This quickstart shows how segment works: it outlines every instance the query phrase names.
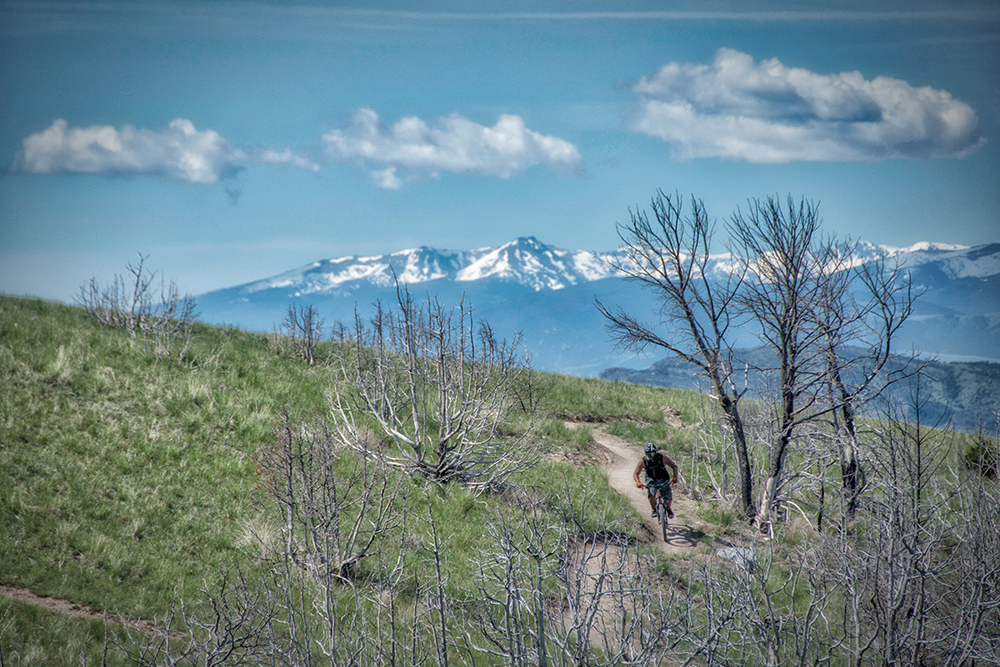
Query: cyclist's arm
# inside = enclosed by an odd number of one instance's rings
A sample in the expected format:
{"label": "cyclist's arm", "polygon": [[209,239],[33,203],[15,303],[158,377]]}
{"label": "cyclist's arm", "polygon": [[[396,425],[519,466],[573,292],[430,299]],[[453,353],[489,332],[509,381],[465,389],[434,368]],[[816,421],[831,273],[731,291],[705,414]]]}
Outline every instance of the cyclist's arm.
{"label": "cyclist's arm", "polygon": [[679,466],[673,461],[664,453],[663,460],[665,465],[673,470],[673,477],[671,483],[673,484],[677,484],[679,479]]}
{"label": "cyclist's arm", "polygon": [[642,488],[642,483],[640,479],[640,474],[644,469],[644,460],[640,459],[634,471],[633,476],[635,482],[638,488]]}

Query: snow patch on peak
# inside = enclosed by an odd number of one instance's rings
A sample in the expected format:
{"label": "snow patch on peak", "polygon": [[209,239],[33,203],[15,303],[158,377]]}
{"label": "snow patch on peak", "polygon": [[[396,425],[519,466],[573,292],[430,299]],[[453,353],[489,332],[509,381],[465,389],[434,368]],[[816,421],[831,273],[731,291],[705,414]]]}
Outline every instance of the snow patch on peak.
{"label": "snow patch on peak", "polygon": [[469,281],[478,280],[488,277],[510,277],[512,269],[508,252],[510,244],[490,250],[459,271],[456,276],[457,281]]}
{"label": "snow patch on peak", "polygon": [[869,256],[884,255],[888,257],[915,255],[925,253],[936,253],[962,251],[969,250],[969,246],[936,242],[919,242],[907,247],[900,247],[883,244],[875,244],[865,241],[857,241],[857,247],[858,255]]}
{"label": "snow patch on peak", "polygon": [[890,246],[880,246],[886,255],[898,261],[901,266],[910,269],[929,264],[937,264],[942,272],[950,278],[984,278],[1000,274],[1000,244],[994,244],[975,246],[928,242],[920,242],[905,248],[894,248]]}
{"label": "snow patch on peak", "polygon": [[907,248],[900,249],[901,252],[915,253],[916,252],[938,252],[961,251],[968,250],[969,246],[931,242],[919,242]]}
{"label": "snow patch on peak", "polygon": [[544,289],[557,290],[583,282],[600,279],[612,275],[612,270],[602,260],[603,255],[587,251],[569,251],[549,246],[532,237],[521,237],[494,249],[484,249],[484,253],[459,271],[455,280],[468,281],[492,278],[514,282],[538,291]]}
{"label": "snow patch on peak", "polygon": [[609,277],[614,274],[614,269],[608,264],[608,260],[612,258],[610,254],[600,254],[588,251],[579,251],[571,254],[573,269],[586,281],[598,280]]}
{"label": "snow patch on peak", "polygon": [[400,281],[407,284],[414,284],[446,278],[453,276],[462,260],[463,252],[436,250],[423,245],[419,248],[392,253],[390,261]]}
{"label": "snow patch on peak", "polygon": [[946,258],[942,263],[944,271],[953,278],[985,278],[1000,274],[1000,244],[992,244],[987,246],[981,246],[960,252],[956,252],[955,256]]}

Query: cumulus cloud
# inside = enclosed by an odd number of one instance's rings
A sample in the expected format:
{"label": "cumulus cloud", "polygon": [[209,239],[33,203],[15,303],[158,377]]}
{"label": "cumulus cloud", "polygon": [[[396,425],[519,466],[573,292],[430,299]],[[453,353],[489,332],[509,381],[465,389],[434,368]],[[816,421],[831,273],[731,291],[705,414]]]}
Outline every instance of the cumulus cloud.
{"label": "cumulus cloud", "polygon": [[679,158],[718,157],[741,159],[757,163],[779,163],[795,161],[846,161],[904,157],[909,158],[962,157],[975,151],[985,142],[974,110],[945,91],[926,87],[914,87],[901,80],[880,76],[868,81],[858,71],[829,75],[817,74],[802,68],[787,67],[775,58],[756,63],[750,55],[722,47],[711,64],[671,62],[631,86],[640,99],[627,117],[630,129],[670,142]]}
{"label": "cumulus cloud", "polygon": [[272,148],[250,150],[249,157],[252,161],[273,164],[285,165],[314,172],[320,171],[320,165],[303,156],[293,153],[288,147],[279,152]]}
{"label": "cumulus cloud", "polygon": [[378,163],[386,168],[369,172],[378,186],[395,189],[403,184],[398,172],[409,178],[436,177],[442,171],[497,176],[505,179],[534,165],[543,165],[561,173],[576,174],[580,170],[581,158],[576,146],[567,141],[529,130],[519,115],[501,115],[494,127],[486,127],[456,114],[440,118],[433,127],[416,117],[403,118],[390,127],[380,124],[376,112],[365,107],[354,112],[350,127],[329,131],[322,139],[331,159]]}
{"label": "cumulus cloud", "polygon": [[109,176],[124,175],[148,175],[188,183],[213,183],[238,171],[242,164],[253,162],[281,164],[316,171],[319,167],[305,158],[294,154],[287,148],[282,152],[267,148],[254,149],[248,152],[234,147],[214,130],[197,130],[191,121],[179,118],[172,121],[166,129],[152,130],[125,125],[118,129],[110,126],[72,127],[63,119],[56,119],[50,127],[23,140],[23,148],[11,165],[11,171],[34,174],[83,173]]}

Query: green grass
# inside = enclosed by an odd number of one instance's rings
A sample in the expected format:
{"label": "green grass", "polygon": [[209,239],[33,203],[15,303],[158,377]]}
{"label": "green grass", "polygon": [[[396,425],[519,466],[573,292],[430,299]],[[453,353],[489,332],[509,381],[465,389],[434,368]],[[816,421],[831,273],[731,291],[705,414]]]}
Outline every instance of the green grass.
{"label": "green grass", "polygon": [[6,472],[0,483],[0,517],[8,538],[0,543],[4,583],[132,615],[147,616],[161,612],[178,585],[185,593],[228,559],[237,520],[246,513],[256,479],[251,454],[270,439],[274,416],[284,404],[299,412],[320,412],[324,406],[324,377],[268,355],[261,337],[199,326],[187,358],[168,362],[149,352],[147,343],[124,332],[97,328],[80,310],[49,303],[4,298],[0,303],[0,371],[4,386],[0,403],[0,466]]}
{"label": "green grass", "polygon": [[[332,370],[275,355],[265,335],[195,324],[189,347],[175,346],[169,357],[143,337],[97,326],[82,309],[45,301],[0,297],[0,523],[5,536],[0,542],[0,583],[133,617],[152,618],[164,614],[176,597],[191,599],[219,571],[250,558],[245,538],[247,525],[259,520],[253,505],[261,497],[253,453],[273,442],[273,431],[283,410],[301,423],[329,414],[326,394],[338,388]],[[585,453],[593,439],[589,428],[569,430],[561,422],[570,417],[598,423],[628,417],[662,421],[663,405],[690,411],[694,401],[684,393],[538,373],[542,413],[536,441],[540,450]],[[544,461],[512,481],[539,500],[553,520],[583,531],[600,531],[611,521],[622,530],[635,530],[638,524],[626,501],[609,489],[599,469]],[[475,494],[458,486],[431,489],[430,498],[453,588],[470,579],[488,518],[510,507],[510,498]],[[63,640],[92,645],[93,623],[47,620],[21,605],[12,605],[15,622],[0,637],[4,657],[31,646],[39,657]],[[417,517],[426,515],[427,498],[416,485],[406,493]],[[37,657],[34,664],[54,664],[51,659]]]}
{"label": "green grass", "polygon": [[[0,597],[0,624],[3,655],[4,664],[31,667],[42,665],[81,665],[86,664],[101,665],[105,652],[105,627],[102,620],[82,618],[61,613],[42,610],[33,606]],[[108,650],[107,664],[112,667],[126,664],[121,655]],[[112,627],[109,642],[124,639],[124,633]],[[16,642],[6,640],[7,636],[21,639]]]}
{"label": "green grass", "polygon": [[723,530],[730,528],[739,522],[739,518],[736,513],[730,508],[714,503],[706,506],[698,513],[699,517]]}
{"label": "green grass", "polygon": [[649,423],[662,423],[664,417],[663,408],[671,408],[680,411],[684,423],[689,424],[697,421],[701,397],[697,392],[666,389],[648,386],[553,374],[540,374],[538,379],[542,396],[541,402],[543,411],[558,418],[590,422],[609,422],[630,419],[636,419]]}
{"label": "green grass", "polygon": [[[174,345],[169,355],[141,336],[97,326],[81,309],[50,302],[0,297],[0,575],[0,583],[68,600],[117,615],[152,619],[164,615],[176,600],[197,601],[202,587],[235,566],[260,574],[253,566],[269,550],[251,538],[264,532],[278,542],[279,529],[266,523],[259,509],[266,500],[256,454],[273,443],[283,415],[304,426],[329,417],[328,394],[339,390],[334,371],[276,354],[266,335],[196,324],[189,346]],[[414,591],[433,582],[431,516],[436,527],[447,592],[453,600],[475,605],[479,561],[491,548],[488,527],[530,515],[543,523],[546,548],[558,560],[559,539],[607,534],[635,538],[642,522],[625,498],[610,490],[603,470],[592,461],[593,430],[600,427],[632,443],[656,442],[681,464],[686,483],[702,489],[720,475],[718,435],[705,397],[697,393],[539,373],[534,375],[540,415],[528,439],[539,461],[513,478],[507,492],[478,494],[457,485],[434,486],[400,475],[396,512],[406,516],[406,575],[398,591],[401,605],[411,607]],[[0,597],[0,655],[6,665],[101,664],[105,624],[48,612]],[[782,610],[801,612],[811,603],[804,587],[783,587],[789,565],[816,537],[811,526],[797,515],[775,533],[771,577],[760,584]],[[965,465],[986,460],[996,452],[996,440],[926,432],[945,443],[934,450],[949,469],[979,474]],[[693,573],[708,561],[717,541],[708,535],[696,559],[660,559],[660,574],[696,599],[705,592]],[[747,529],[725,504],[704,503],[698,513],[726,543],[739,542]],[[377,586],[401,536],[399,522],[384,537],[385,551],[360,563],[353,586]],[[839,470],[832,462],[820,471],[826,483],[828,522],[832,522]],[[818,506],[816,483],[796,491],[803,507]],[[767,449],[760,443],[750,452],[759,475]],[[664,419],[665,409],[680,411],[683,427],[670,426]],[[808,463],[798,451],[789,453],[789,470],[798,470]],[[523,419],[506,426],[510,432],[523,433],[529,426]],[[344,588],[343,609],[355,603]]]}

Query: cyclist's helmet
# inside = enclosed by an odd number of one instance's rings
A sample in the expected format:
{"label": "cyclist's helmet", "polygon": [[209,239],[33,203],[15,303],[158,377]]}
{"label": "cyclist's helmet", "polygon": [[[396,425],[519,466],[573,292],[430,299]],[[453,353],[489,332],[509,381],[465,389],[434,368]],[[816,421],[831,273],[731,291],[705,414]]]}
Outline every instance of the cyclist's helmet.
{"label": "cyclist's helmet", "polygon": [[657,450],[657,446],[652,443],[647,443],[645,446],[644,450],[646,454],[652,454],[656,452]]}

